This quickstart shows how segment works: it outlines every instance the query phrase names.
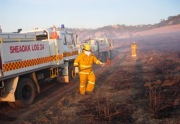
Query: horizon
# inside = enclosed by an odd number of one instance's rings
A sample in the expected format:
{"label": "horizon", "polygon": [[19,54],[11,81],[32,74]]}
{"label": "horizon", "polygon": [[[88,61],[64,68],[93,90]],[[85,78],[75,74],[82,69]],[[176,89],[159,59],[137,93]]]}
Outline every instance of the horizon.
{"label": "horizon", "polygon": [[4,33],[5,32],[11,32],[15,31],[20,28],[24,30],[30,30],[36,28],[36,27],[41,28],[48,28],[54,26],[52,25],[61,26],[63,23],[67,28],[80,29],[96,29],[101,28],[106,26],[121,25],[131,26],[142,25],[153,25],[160,22],[162,19],[166,19],[171,16],[176,16],[180,14],[180,1],[176,0],[150,0],[146,1],[142,0],[136,1],[126,0],[115,0],[111,1],[107,0],[101,0],[97,1],[93,0],[76,0],[72,1],[68,0],[46,0],[46,2],[43,0],[12,0],[1,0],[0,3],[1,12],[0,13],[0,25]]}

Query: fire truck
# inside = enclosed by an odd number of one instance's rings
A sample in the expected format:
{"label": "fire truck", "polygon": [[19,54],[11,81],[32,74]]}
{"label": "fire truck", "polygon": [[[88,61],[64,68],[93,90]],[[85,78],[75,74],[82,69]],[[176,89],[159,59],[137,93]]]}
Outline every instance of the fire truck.
{"label": "fire truck", "polygon": [[89,43],[91,45],[92,49],[92,53],[96,56],[102,61],[104,62],[108,59],[111,59],[112,57],[112,53],[114,41],[106,37],[101,37],[99,38],[92,38],[92,39],[90,38],[84,41],[83,43]]}
{"label": "fire truck", "polygon": [[40,87],[39,80],[57,79],[63,82],[70,82],[73,78],[73,60],[77,57],[78,53],[78,47],[77,49],[78,41],[78,36],[66,30],[62,24],[61,28],[57,28],[54,26],[48,29],[37,29],[29,31],[9,33],[0,33],[0,102],[8,102],[10,106],[15,107],[26,107],[32,104],[34,101],[37,93],[40,93]]}

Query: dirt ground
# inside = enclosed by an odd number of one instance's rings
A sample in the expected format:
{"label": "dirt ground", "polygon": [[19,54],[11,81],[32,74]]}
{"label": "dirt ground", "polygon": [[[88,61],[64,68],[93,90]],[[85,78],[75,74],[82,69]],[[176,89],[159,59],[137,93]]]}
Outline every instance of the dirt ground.
{"label": "dirt ground", "polygon": [[[34,104],[27,108],[21,109],[11,108],[5,103],[0,103],[0,123],[6,124],[10,123],[17,124],[41,124],[39,123],[48,124],[58,124],[77,123],[81,124],[88,123],[107,123],[105,124],[114,123],[130,124],[134,123],[139,124],[180,124],[180,108],[178,105],[169,108],[157,113],[157,111],[155,114],[150,105],[149,90],[144,84],[151,83],[158,81],[163,82],[168,80],[173,81],[179,85],[175,86],[179,88],[180,82],[180,37],[175,38],[171,34],[168,38],[163,36],[157,38],[159,43],[164,45],[158,45],[150,42],[152,38],[142,37],[138,39],[125,39],[128,40],[124,44],[120,41],[116,41],[117,46],[113,53],[111,64],[104,67],[95,66],[96,82],[94,94],[90,95],[80,95],[78,90],[79,86],[78,81],[79,81],[78,76],[74,81],[69,84],[62,84],[55,81],[49,82],[51,83],[42,84],[42,92],[38,95]],[[137,58],[132,60],[131,56],[130,47],[132,40],[136,40],[138,48],[137,53]],[[168,44],[170,41],[174,46]],[[166,102],[165,98],[164,102]]]}

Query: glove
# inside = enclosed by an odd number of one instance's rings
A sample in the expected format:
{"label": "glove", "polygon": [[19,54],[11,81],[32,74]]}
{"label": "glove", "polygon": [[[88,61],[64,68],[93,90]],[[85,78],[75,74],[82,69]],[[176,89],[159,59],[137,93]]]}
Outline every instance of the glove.
{"label": "glove", "polygon": [[103,66],[106,64],[101,62],[100,61],[100,65]]}
{"label": "glove", "polygon": [[77,67],[75,67],[75,73],[79,73],[79,68]]}

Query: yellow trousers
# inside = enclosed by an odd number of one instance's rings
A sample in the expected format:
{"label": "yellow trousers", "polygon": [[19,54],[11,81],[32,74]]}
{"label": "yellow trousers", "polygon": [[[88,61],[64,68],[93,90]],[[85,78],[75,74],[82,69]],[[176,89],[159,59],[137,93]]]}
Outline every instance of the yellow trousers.
{"label": "yellow trousers", "polygon": [[94,90],[95,82],[95,78],[96,80],[94,73],[92,72],[89,74],[80,74],[82,73],[79,74],[80,78],[80,92],[81,94],[85,94],[86,90],[88,92],[92,92]]}
{"label": "yellow trousers", "polygon": [[136,58],[136,50],[133,50],[131,51],[133,59],[135,56]]}

